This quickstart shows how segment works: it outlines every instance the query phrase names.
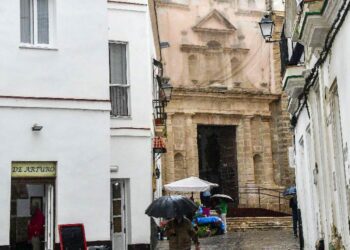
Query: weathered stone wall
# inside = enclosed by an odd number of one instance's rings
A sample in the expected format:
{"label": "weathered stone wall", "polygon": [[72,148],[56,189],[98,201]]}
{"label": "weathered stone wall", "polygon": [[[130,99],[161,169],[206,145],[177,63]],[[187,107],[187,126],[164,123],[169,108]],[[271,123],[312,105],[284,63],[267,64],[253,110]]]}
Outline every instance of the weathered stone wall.
{"label": "weathered stone wall", "polygon": [[[271,104],[272,120],[271,128],[272,128],[271,134],[273,135],[272,139],[273,151],[274,176],[277,184],[284,186],[289,186],[295,184],[295,176],[294,169],[289,167],[288,149],[292,144],[293,136],[290,127],[290,115],[287,111],[288,102],[288,98],[282,90],[282,85],[280,57],[280,48],[278,43],[274,43],[273,48],[273,54],[274,76],[276,84],[276,92],[280,94],[280,99],[277,101]],[[279,40],[281,35],[284,19],[282,13],[274,15],[274,21],[276,25],[274,36],[274,40]]]}

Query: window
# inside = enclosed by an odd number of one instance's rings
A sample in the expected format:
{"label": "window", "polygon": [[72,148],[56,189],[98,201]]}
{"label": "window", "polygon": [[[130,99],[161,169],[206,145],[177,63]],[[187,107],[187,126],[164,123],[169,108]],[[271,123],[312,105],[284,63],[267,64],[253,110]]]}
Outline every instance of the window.
{"label": "window", "polygon": [[49,28],[50,24],[49,15],[50,17],[49,2],[52,0],[20,0],[20,29],[21,43],[32,44],[49,44],[50,40],[50,32]]}
{"label": "window", "polygon": [[130,115],[129,104],[129,99],[130,85],[128,84],[127,73],[127,44],[119,43],[109,43],[109,49],[110,71],[110,97],[112,109],[110,114],[117,117]]}

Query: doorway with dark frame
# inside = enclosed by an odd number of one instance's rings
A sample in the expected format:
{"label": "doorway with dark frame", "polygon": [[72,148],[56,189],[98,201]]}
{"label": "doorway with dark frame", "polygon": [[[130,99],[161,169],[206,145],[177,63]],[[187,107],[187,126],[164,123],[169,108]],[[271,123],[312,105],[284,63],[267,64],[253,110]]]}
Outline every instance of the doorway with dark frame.
{"label": "doorway with dark frame", "polygon": [[204,125],[197,125],[197,132],[198,153],[199,161],[199,177],[202,179],[219,184],[219,187],[212,189],[212,194],[219,193],[231,196],[234,200],[233,207],[237,207],[239,203],[238,182],[237,154],[236,141],[236,126]]}
{"label": "doorway with dark frame", "polygon": [[34,229],[30,226],[35,219],[36,226],[35,233],[36,233],[38,223],[43,223],[42,227],[42,231],[38,237],[38,246],[41,249],[53,249],[54,245],[54,215],[55,211],[54,198],[55,178],[12,178],[11,185],[11,206],[10,229],[10,245],[11,249],[18,249],[23,250],[28,249],[32,249],[31,237]]}

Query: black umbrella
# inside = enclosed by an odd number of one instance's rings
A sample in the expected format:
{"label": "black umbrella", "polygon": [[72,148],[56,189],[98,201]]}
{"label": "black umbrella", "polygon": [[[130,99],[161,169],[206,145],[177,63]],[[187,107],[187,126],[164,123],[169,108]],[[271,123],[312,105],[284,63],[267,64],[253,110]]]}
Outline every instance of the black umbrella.
{"label": "black umbrella", "polygon": [[195,212],[198,209],[194,202],[187,198],[179,195],[175,195],[171,196],[163,196],[153,201],[146,210],[145,213],[150,216],[152,217],[161,218],[176,218],[177,216],[181,216]]}
{"label": "black umbrella", "polygon": [[209,198],[214,199],[221,199],[226,201],[227,202],[232,202],[235,200],[231,199],[233,198],[229,196],[224,194],[216,194],[212,196]]}

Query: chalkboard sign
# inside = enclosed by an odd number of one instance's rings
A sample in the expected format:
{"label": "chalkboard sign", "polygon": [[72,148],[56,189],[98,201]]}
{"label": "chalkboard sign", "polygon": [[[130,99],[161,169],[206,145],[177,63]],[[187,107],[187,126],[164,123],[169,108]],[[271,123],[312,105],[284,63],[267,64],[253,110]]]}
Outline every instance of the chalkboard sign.
{"label": "chalkboard sign", "polygon": [[60,243],[60,249],[63,250],[87,250],[87,248],[84,229],[84,225],[82,224],[67,224],[63,225],[59,225],[58,227],[59,231]]}

